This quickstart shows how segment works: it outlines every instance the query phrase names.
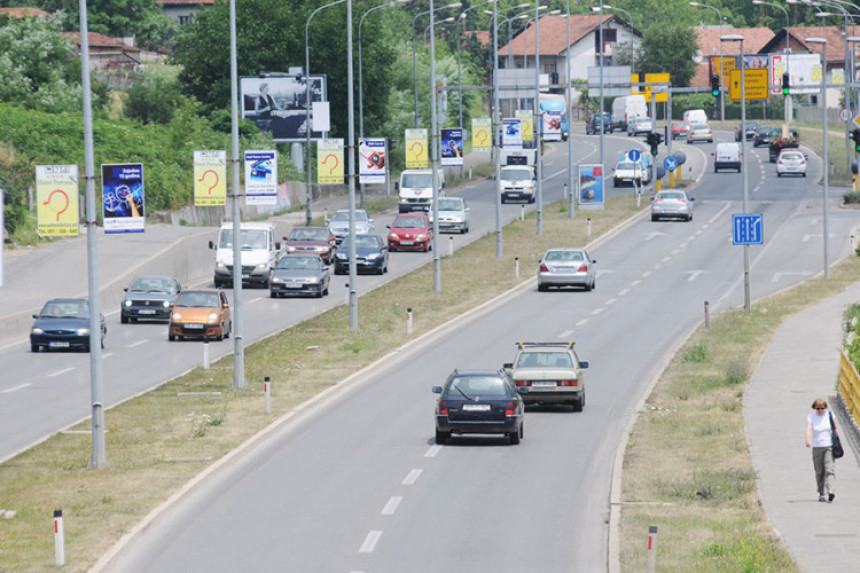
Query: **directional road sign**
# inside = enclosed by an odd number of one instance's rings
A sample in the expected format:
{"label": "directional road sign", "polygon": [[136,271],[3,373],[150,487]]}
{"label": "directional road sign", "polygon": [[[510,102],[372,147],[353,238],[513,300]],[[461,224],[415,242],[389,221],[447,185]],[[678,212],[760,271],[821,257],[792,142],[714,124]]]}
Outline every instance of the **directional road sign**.
{"label": "directional road sign", "polygon": [[630,160],[636,162],[637,160],[638,162],[641,157],[641,153],[639,150],[635,149],[631,149],[631,150],[627,152],[627,156]]}
{"label": "directional road sign", "polygon": [[762,214],[733,214],[732,224],[733,232],[733,245],[759,245],[763,244],[763,218]]}
{"label": "directional road sign", "polygon": [[[769,84],[768,79],[768,68],[747,68],[744,75],[745,101],[754,101],[767,100]],[[729,96],[731,101],[737,102],[741,100],[741,69],[734,69],[730,71]]]}
{"label": "directional road sign", "polygon": [[675,157],[669,156],[664,159],[664,166],[667,171],[671,172],[675,170],[678,166],[678,162]]}

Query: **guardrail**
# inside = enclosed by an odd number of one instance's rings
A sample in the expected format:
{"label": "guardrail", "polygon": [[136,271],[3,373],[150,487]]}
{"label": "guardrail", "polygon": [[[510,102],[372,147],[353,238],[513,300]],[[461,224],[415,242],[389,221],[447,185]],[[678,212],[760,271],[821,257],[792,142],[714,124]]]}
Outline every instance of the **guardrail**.
{"label": "guardrail", "polygon": [[845,413],[849,416],[855,431],[855,436],[860,427],[857,422],[860,421],[860,375],[848,355],[844,348],[840,351],[840,362],[839,383],[838,392],[844,407]]}

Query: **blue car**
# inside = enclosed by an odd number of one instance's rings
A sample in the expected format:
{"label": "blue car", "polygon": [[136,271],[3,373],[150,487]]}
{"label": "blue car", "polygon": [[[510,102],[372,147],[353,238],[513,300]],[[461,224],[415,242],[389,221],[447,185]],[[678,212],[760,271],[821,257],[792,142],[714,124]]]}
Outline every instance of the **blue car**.
{"label": "blue car", "polygon": [[[355,234],[356,254],[356,268],[358,273],[366,272],[381,275],[388,272],[389,250],[383,239],[377,234]],[[335,255],[334,268],[335,274],[346,274],[349,270],[350,242],[348,234],[344,238]]]}
{"label": "blue car", "polygon": [[[49,300],[38,314],[32,316],[35,320],[30,333],[31,352],[39,352],[42,348],[51,349],[75,349],[90,352],[90,317],[89,304],[86,299],[60,299]],[[104,316],[100,314],[100,344],[103,349],[106,330]]]}

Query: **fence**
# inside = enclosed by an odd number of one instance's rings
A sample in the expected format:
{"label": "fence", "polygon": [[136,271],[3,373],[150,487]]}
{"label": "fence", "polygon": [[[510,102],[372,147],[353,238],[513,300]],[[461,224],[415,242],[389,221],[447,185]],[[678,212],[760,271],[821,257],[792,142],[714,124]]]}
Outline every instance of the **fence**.
{"label": "fence", "polygon": [[839,385],[838,392],[846,412],[849,416],[855,431],[860,431],[860,425],[857,424],[860,419],[860,375],[857,371],[844,348],[840,354],[840,362]]}

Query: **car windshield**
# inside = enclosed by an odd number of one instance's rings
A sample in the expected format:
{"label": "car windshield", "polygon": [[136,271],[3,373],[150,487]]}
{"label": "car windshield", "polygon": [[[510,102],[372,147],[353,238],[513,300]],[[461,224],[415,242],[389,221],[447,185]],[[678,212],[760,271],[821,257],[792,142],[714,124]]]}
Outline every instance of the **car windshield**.
{"label": "car windshield", "polygon": [[637,165],[635,163],[631,162],[622,162],[617,165],[616,170],[619,171],[631,171],[635,169],[636,169]]}
{"label": "car windshield", "polygon": [[786,159],[794,161],[803,159],[803,157],[801,153],[797,152],[793,152],[789,153],[782,153],[781,156],[782,159]]}
{"label": "car windshield", "polygon": [[710,129],[708,125],[704,124],[695,124],[691,126],[691,129],[695,131],[701,131],[708,130]]}
{"label": "car windshield", "polygon": [[523,352],[518,358],[515,368],[572,368],[573,366],[570,355],[566,352]]}
{"label": "car windshield", "polygon": [[[339,211],[341,210],[335,212],[334,216],[332,217],[331,221],[344,222],[349,222],[349,211]],[[367,215],[365,211],[355,210],[355,222],[367,222]]]}
{"label": "car windshield", "polygon": [[67,301],[61,302],[53,301],[46,304],[40,313],[40,317],[51,318],[80,318],[87,317],[89,313],[88,308],[85,302],[77,301]]}
{"label": "car windshield", "polygon": [[193,307],[214,308],[220,306],[218,293],[214,292],[205,292],[183,291],[179,296],[175,304],[176,307]]}
{"label": "car windshield", "polygon": [[[378,249],[382,247],[382,239],[376,235],[356,235],[356,248],[361,248]],[[346,237],[339,248],[339,252],[344,252],[349,248],[350,242],[349,237]]]}
{"label": "car windshield", "polygon": [[172,281],[165,279],[146,277],[141,277],[134,280],[129,290],[133,292],[158,293],[170,293],[174,292],[174,285]]}
{"label": "car windshield", "polygon": [[586,259],[581,251],[549,251],[544,258],[545,261],[583,261]]}
{"label": "car windshield", "polygon": [[449,385],[446,394],[469,399],[477,397],[507,397],[507,391],[504,383],[501,378],[493,376],[457,376],[452,379]]}
{"label": "car windshield", "polygon": [[[263,229],[242,229],[241,232],[242,244],[241,242],[242,249],[263,249],[267,248],[267,231]],[[219,248],[231,248],[233,245],[233,233],[232,229],[222,229],[220,235],[219,244]]]}
{"label": "car windshield", "polygon": [[463,204],[461,199],[449,198],[444,198],[438,200],[438,209],[441,211],[461,211],[463,208]]}
{"label": "car windshield", "polygon": [[426,226],[423,219],[418,217],[397,217],[391,227],[398,228],[414,229],[421,228],[425,228]]}
{"label": "car windshield", "polygon": [[289,240],[304,241],[317,241],[324,242],[328,240],[328,230],[323,228],[298,228],[300,229],[295,229],[290,233]]}
{"label": "car windshield", "polygon": [[317,257],[287,255],[278,260],[276,267],[277,269],[308,270],[318,270],[320,266],[320,259]]}
{"label": "car windshield", "polygon": [[428,173],[417,174],[411,173],[413,174],[403,174],[402,177],[401,186],[407,188],[432,188],[432,174]]}
{"label": "car windshield", "polygon": [[522,169],[501,169],[501,179],[505,180],[516,181],[522,181],[531,180],[532,175],[530,170]]}

